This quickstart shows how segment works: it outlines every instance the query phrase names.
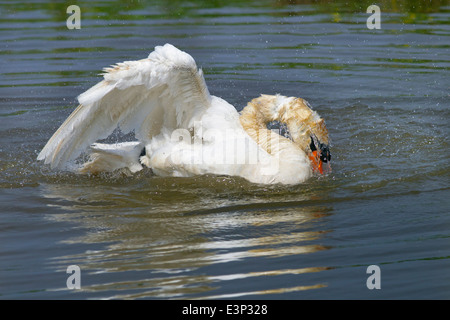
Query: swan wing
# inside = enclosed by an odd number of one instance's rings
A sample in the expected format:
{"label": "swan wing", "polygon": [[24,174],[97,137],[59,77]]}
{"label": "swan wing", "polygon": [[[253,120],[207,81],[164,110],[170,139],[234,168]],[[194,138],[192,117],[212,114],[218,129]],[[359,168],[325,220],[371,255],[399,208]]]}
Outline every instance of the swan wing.
{"label": "swan wing", "polygon": [[146,59],[135,61],[127,61],[105,69],[104,80],[80,95],[78,99],[80,104],[53,135],[38,156],[38,160],[43,160],[53,168],[58,168],[75,159],[90,145],[97,140],[107,138],[118,126],[125,134],[134,130],[137,139],[145,144],[149,142],[152,137],[160,133],[161,129],[191,128],[211,104],[211,97],[206,86],[202,71],[198,69],[194,60],[190,55],[169,44],[157,47]]}

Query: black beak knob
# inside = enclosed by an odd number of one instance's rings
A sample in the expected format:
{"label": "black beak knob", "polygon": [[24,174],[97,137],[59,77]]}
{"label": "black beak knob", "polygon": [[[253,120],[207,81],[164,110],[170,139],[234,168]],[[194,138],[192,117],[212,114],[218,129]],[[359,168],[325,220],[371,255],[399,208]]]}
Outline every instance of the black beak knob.
{"label": "black beak knob", "polygon": [[315,147],[315,143],[313,137],[311,137],[311,139],[310,148],[312,152],[317,150],[316,145]]}
{"label": "black beak knob", "polygon": [[331,160],[331,154],[328,145],[322,144],[320,144],[320,150],[321,150],[320,154],[320,158],[322,162],[326,163]]}

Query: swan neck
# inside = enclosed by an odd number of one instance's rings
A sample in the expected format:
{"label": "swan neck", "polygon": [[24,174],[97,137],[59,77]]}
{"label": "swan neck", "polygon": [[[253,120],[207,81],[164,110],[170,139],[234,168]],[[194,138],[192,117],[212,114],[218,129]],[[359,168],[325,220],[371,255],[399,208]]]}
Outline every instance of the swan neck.
{"label": "swan neck", "polygon": [[286,118],[286,109],[282,107],[282,102],[280,105],[280,98],[276,96],[264,96],[251,100],[241,112],[240,121],[245,131],[264,149],[269,153],[273,155],[287,149],[293,148],[297,149],[298,147],[290,140],[271,130],[267,129],[267,123],[274,121],[279,121],[284,123],[288,126],[288,130],[294,129],[290,119]]}
{"label": "swan neck", "polygon": [[[248,103],[241,113],[241,123],[246,131],[262,131],[267,130],[267,123],[274,121],[278,121],[286,125],[295,144],[303,150],[306,150],[310,142],[310,128],[315,122],[317,115],[307,105],[306,101],[300,98],[277,96],[261,95],[263,96],[254,99]],[[292,141],[279,135],[281,138],[289,140],[292,144]],[[256,139],[258,143],[261,142]]]}

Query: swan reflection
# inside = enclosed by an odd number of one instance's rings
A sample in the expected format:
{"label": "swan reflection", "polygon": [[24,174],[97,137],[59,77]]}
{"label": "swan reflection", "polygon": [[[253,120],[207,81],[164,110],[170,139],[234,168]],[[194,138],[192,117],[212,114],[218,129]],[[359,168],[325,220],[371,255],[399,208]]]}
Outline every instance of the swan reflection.
{"label": "swan reflection", "polygon": [[[300,283],[303,275],[323,271],[328,267],[301,267],[302,256],[329,249],[320,244],[320,240],[329,230],[317,229],[317,224],[330,214],[330,209],[320,204],[320,200],[302,199],[300,194],[293,195],[292,190],[273,192],[272,199],[262,196],[267,190],[236,179],[226,187],[220,177],[187,178],[179,183],[183,190],[174,188],[170,182],[161,178],[149,177],[150,186],[143,190],[134,180],[122,187],[115,183],[88,183],[85,179],[76,183],[42,184],[43,194],[53,206],[59,206],[63,213],[49,215],[48,219],[74,223],[83,231],[74,236],[69,235],[65,242],[72,244],[84,244],[93,248],[85,251],[55,258],[50,264],[61,271],[69,265],[78,264],[91,284],[83,286],[82,290],[101,292],[112,298],[168,297],[173,298],[190,295],[215,296],[214,290],[225,282],[241,281],[245,279],[252,281],[262,278],[275,279],[280,276],[295,275]],[[272,288],[252,294],[272,294],[286,290],[307,290],[327,286],[321,282],[313,285],[295,285],[284,288]],[[263,271],[256,271],[251,267],[246,272],[234,271],[228,267],[243,261],[247,264],[267,264]],[[299,261],[299,268],[288,268],[277,266],[276,259],[295,259]],[[213,268],[215,275],[204,275],[203,268]],[[189,189],[184,186],[206,184],[206,188]],[[146,195],[151,198],[156,191],[158,201],[144,200]],[[245,294],[237,288],[231,296]],[[215,191],[205,197],[211,187]]]}

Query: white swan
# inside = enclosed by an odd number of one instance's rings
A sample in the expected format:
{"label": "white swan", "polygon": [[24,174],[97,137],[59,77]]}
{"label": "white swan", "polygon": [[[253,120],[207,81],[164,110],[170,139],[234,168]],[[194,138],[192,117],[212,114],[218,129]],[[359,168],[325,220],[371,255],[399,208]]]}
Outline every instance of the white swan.
{"label": "white swan", "polygon": [[[252,100],[239,114],[234,107],[222,99],[209,94],[202,72],[190,55],[167,43],[163,46],[157,46],[147,59],[123,62],[104,70],[104,80],[77,97],[80,104],[53,135],[38,156],[37,160],[43,160],[53,168],[68,168],[86,149],[90,154],[90,159],[77,168],[78,172],[91,173],[127,168],[133,173],[147,166],[158,176],[190,176],[210,173],[221,175],[239,176],[256,183],[298,184],[306,180],[316,171],[323,172],[325,166],[329,167],[328,133],[323,119],[311,109],[306,101],[300,98],[266,95]],[[118,127],[125,133],[134,131],[137,141],[112,144],[93,143],[98,140],[106,138]],[[267,129],[267,123],[277,120],[287,126],[289,138]]]}

